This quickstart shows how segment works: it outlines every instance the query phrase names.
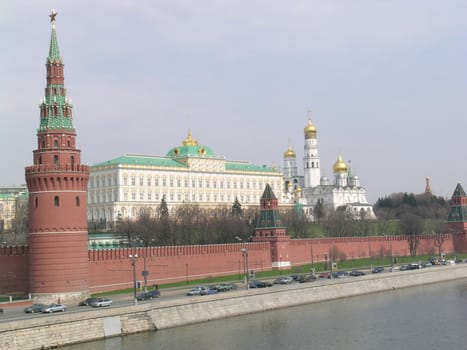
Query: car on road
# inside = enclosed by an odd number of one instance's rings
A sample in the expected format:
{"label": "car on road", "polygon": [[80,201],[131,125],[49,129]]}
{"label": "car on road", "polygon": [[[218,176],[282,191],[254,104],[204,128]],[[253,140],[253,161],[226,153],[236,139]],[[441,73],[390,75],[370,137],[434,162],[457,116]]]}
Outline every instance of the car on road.
{"label": "car on road", "polygon": [[345,271],[338,271],[338,273],[337,271],[333,277],[335,276],[335,277],[340,279],[345,278],[347,278],[349,276],[349,272]]}
{"label": "car on road", "polygon": [[24,312],[27,313],[40,313],[42,310],[46,305],[42,304],[32,304],[24,309]]}
{"label": "car on road", "polygon": [[308,275],[301,275],[298,281],[300,283],[307,283],[312,282],[318,279],[317,278],[315,275],[311,274]]}
{"label": "car on road", "polygon": [[389,269],[389,272],[396,272],[401,270],[401,267],[396,265],[393,266],[392,265]]}
{"label": "car on road", "polygon": [[139,301],[146,300],[150,300],[156,298],[157,298],[160,296],[160,292],[157,288],[153,290],[141,293],[136,296],[136,299]]}
{"label": "car on road", "polygon": [[249,288],[262,288],[271,287],[272,285],[272,283],[265,281],[255,280],[253,280],[249,282]]}
{"label": "car on road", "polygon": [[349,276],[355,277],[367,275],[364,272],[356,270],[353,270],[349,272]]}
{"label": "car on road", "polygon": [[231,291],[237,288],[236,287],[233,283],[220,283],[220,284],[213,286],[212,286],[209,288],[215,289],[219,292],[226,292]]}
{"label": "car on road", "polygon": [[79,301],[79,306],[90,306],[91,304],[92,303],[96,301],[98,299],[94,297],[90,297],[92,298],[88,298],[80,302]]}
{"label": "car on road", "polygon": [[207,288],[207,287],[202,286],[199,286],[192,288],[188,291],[186,295],[188,296],[192,296],[201,295],[201,290],[203,290]]}
{"label": "car on road", "polygon": [[421,264],[417,263],[412,263],[408,265],[408,270],[412,270],[421,269],[424,267]]}
{"label": "car on road", "polygon": [[291,276],[287,276],[285,277],[280,277],[274,280],[273,283],[276,284],[289,284],[293,282],[294,280]]}
{"label": "car on road", "polygon": [[330,278],[331,276],[332,275],[328,272],[324,272],[318,275],[320,276],[317,277],[322,278]]}
{"label": "car on road", "polygon": [[380,266],[376,267],[372,270],[372,273],[380,273],[384,271],[384,267]]}
{"label": "car on road", "polygon": [[42,313],[47,313],[62,312],[66,311],[66,305],[53,303],[54,304],[45,305],[41,310]]}
{"label": "car on road", "polygon": [[98,298],[90,304],[93,307],[108,307],[112,306],[112,299],[108,298]]}
{"label": "car on road", "polygon": [[218,290],[214,288],[208,287],[204,289],[202,289],[200,294],[203,295],[208,295],[217,294],[218,292]]}

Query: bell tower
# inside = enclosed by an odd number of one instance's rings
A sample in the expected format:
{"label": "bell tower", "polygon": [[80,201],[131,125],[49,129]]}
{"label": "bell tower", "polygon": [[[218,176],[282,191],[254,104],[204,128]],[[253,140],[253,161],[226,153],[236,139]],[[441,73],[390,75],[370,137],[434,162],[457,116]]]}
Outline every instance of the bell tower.
{"label": "bell tower", "polygon": [[33,151],[33,165],[25,168],[25,175],[29,193],[29,289],[34,301],[47,303],[52,302],[75,302],[88,294],[88,247],[87,224],[87,188],[89,173],[89,167],[81,164],[80,150],[76,149],[76,134],[72,121],[73,106],[71,100],[67,98],[64,83],[64,66],[59,49],[56,31],[56,11],[50,14],[52,28],[49,52],[46,62],[46,85],[44,97],[40,103],[40,121],[37,133],[37,149]]}

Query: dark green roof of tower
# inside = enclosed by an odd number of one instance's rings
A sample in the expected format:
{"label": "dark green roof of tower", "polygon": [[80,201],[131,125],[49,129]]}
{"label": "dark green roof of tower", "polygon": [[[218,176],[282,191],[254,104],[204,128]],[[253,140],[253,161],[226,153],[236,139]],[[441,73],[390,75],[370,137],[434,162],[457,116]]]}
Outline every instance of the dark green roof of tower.
{"label": "dark green roof of tower", "polygon": [[256,229],[275,228],[283,228],[284,226],[282,222],[282,220],[278,210],[276,209],[272,209],[270,210],[261,210],[256,226]]}
{"label": "dark green roof of tower", "polygon": [[55,27],[53,23],[52,30],[50,44],[48,59],[49,62],[56,61],[60,61],[61,59],[60,54],[57,37]]}
{"label": "dark green roof of tower", "polygon": [[466,196],[465,192],[462,187],[460,183],[458,183],[456,187],[452,196],[453,197],[461,197]]}
{"label": "dark green roof of tower", "polygon": [[266,184],[266,187],[261,198],[262,200],[266,200],[277,199],[270,185],[268,184]]}

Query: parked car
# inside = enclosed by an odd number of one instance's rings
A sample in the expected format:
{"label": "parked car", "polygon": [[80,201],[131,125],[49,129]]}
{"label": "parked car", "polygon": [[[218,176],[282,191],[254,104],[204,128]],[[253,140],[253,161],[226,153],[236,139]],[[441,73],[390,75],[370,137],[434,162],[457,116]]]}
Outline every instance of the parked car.
{"label": "parked car", "polygon": [[408,265],[408,270],[422,269],[423,266],[421,264],[417,263],[412,263]]}
{"label": "parked car", "polygon": [[110,307],[112,304],[112,299],[108,298],[98,298],[90,304],[91,306],[96,307],[106,307],[106,306]]}
{"label": "parked car", "polygon": [[42,310],[46,305],[42,304],[32,304],[24,309],[24,312],[27,313],[40,313]]}
{"label": "parked car", "polygon": [[404,271],[409,270],[409,266],[408,264],[404,264],[400,266],[400,271]]}
{"label": "parked car", "polygon": [[389,272],[396,272],[401,270],[401,267],[396,265],[392,266],[391,266],[389,270]]}
{"label": "parked car", "polygon": [[192,296],[201,295],[201,290],[208,288],[203,286],[198,286],[191,289],[187,292],[187,296]]}
{"label": "parked car", "polygon": [[380,266],[376,267],[372,270],[372,273],[380,273],[384,271],[384,267]]}
{"label": "parked car", "polygon": [[365,273],[361,271],[356,270],[352,270],[351,272],[350,270],[349,276],[358,277],[356,276],[361,276],[365,275]]}
{"label": "parked car", "polygon": [[146,300],[150,300],[156,298],[157,298],[160,296],[160,292],[158,289],[154,289],[143,293],[138,294],[136,298],[139,301]]}
{"label": "parked car", "polygon": [[345,271],[338,271],[338,273],[337,271],[333,277],[341,279],[343,278],[347,278],[349,276],[349,272]]}
{"label": "parked car", "polygon": [[43,313],[63,312],[66,311],[66,306],[63,304],[58,304],[52,303],[54,304],[50,304],[43,307],[41,311]]}
{"label": "parked car", "polygon": [[328,272],[324,272],[318,275],[320,276],[317,277],[322,278],[330,278],[331,274]]}
{"label": "parked car", "polygon": [[263,288],[270,287],[273,285],[269,282],[257,280],[251,280],[249,284],[249,288]]}
{"label": "parked car", "polygon": [[213,287],[213,289],[215,289],[219,292],[225,292],[230,291],[236,289],[236,287],[234,284],[230,283],[220,283],[220,284]]}
{"label": "parked car", "polygon": [[98,298],[90,297],[92,298],[88,298],[84,300],[79,303],[79,306],[90,306],[91,304],[92,303],[96,301],[97,299]]}
{"label": "parked car", "polygon": [[307,275],[301,275],[299,280],[297,280],[301,283],[307,283],[312,282],[318,279],[317,278],[315,275],[311,274]]}
{"label": "parked car", "polygon": [[[280,277],[273,281],[273,284],[289,284],[293,282],[295,280],[290,276],[286,276],[288,277]],[[302,275],[301,277],[303,277]]]}
{"label": "parked car", "polygon": [[206,287],[200,291],[200,295],[208,295],[217,294],[218,292],[218,290],[214,288],[208,287],[206,289]]}
{"label": "parked car", "polygon": [[444,264],[445,265],[456,265],[456,264],[455,260],[446,260]]}

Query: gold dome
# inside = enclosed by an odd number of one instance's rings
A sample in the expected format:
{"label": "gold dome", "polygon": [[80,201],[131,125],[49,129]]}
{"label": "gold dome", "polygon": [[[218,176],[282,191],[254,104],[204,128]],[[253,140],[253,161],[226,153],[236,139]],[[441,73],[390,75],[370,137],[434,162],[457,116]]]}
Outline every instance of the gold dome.
{"label": "gold dome", "polygon": [[198,146],[198,141],[193,138],[191,133],[189,130],[187,138],[182,142],[183,147],[184,146]]}
{"label": "gold dome", "polygon": [[296,190],[297,193],[300,193],[302,190],[299,186]]}
{"label": "gold dome", "polygon": [[304,130],[305,139],[316,138],[317,130],[316,128],[311,121],[311,119],[309,119],[307,124]]}
{"label": "gold dome", "polygon": [[287,151],[284,152],[284,158],[294,158],[296,157],[296,153],[292,150],[290,146],[289,146],[287,150]]}
{"label": "gold dome", "polygon": [[334,173],[343,173],[347,172],[347,166],[343,160],[342,159],[341,155],[339,153],[338,159],[334,164],[333,169]]}

